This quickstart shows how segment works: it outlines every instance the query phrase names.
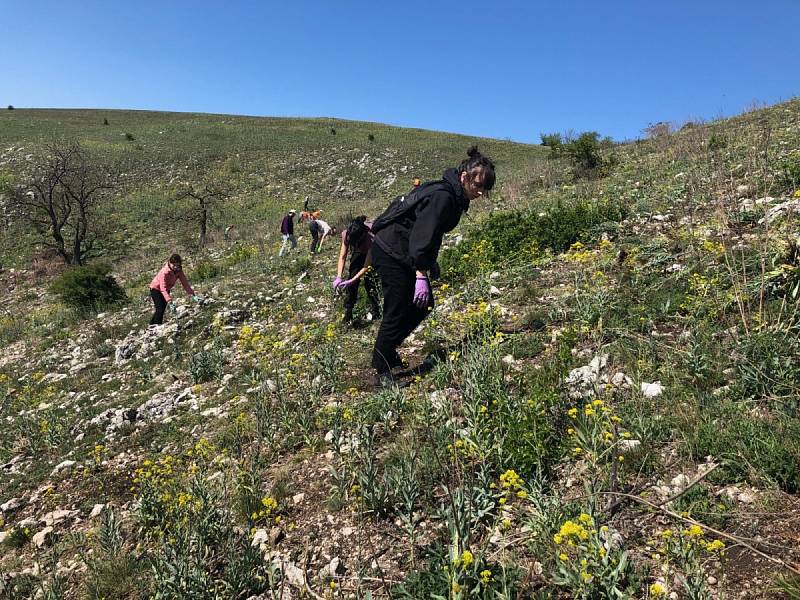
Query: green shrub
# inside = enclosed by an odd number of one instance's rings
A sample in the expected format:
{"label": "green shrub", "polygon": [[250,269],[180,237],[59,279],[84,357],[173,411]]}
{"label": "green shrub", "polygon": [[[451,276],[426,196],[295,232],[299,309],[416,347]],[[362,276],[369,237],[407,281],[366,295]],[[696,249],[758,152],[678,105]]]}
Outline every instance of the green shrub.
{"label": "green shrub", "polygon": [[674,511],[694,518],[710,526],[719,528],[724,526],[731,515],[732,503],[725,495],[715,496],[710,488],[701,484],[692,487],[672,503],[672,507]]}
{"label": "green shrub", "polygon": [[193,354],[190,359],[189,371],[195,384],[203,383],[215,379],[220,379],[223,374],[224,361],[221,348],[216,346],[208,350],[201,350]]}
{"label": "green shrub", "polygon": [[107,263],[97,263],[85,266],[70,267],[59,276],[55,280],[51,286],[51,292],[59,296],[64,303],[76,309],[82,313],[97,312],[102,309],[123,303],[127,300],[127,296],[114,277],[110,274],[111,268]]}
{"label": "green shrub", "polygon": [[604,158],[601,151],[605,147],[611,147],[612,143],[609,137],[600,141],[598,132],[584,132],[577,138],[564,146],[565,153],[570,159],[573,165],[573,173],[576,178],[589,178],[602,177],[608,174],[610,168],[616,164],[616,158]]}
{"label": "green shrub", "polygon": [[26,545],[31,539],[33,534],[29,528],[25,527],[15,526],[7,529],[7,535],[4,542],[7,547],[14,548],[20,548]]}
{"label": "green shrub", "polygon": [[725,137],[716,133],[712,133],[708,141],[708,149],[711,151],[715,151],[723,149],[727,146],[727,141]]}
{"label": "green shrub", "polygon": [[288,265],[286,270],[288,274],[293,275],[298,275],[307,270],[311,267],[312,263],[310,258],[305,256],[301,256]]}
{"label": "green shrub", "polygon": [[[605,200],[593,202],[559,203],[551,210],[545,213],[523,212],[517,211],[492,214],[482,222],[479,228],[469,233],[464,241],[456,247],[447,249],[442,253],[441,264],[442,272],[451,275],[474,275],[475,268],[496,267],[511,259],[519,258],[530,261],[538,250],[548,249],[557,252],[563,252],[580,239],[589,239],[599,232],[614,230],[614,224],[627,217],[627,208],[621,204]],[[478,253],[485,264],[476,265],[475,260]]]}
{"label": "green shrub", "polygon": [[259,250],[257,246],[253,245],[247,246],[237,245],[229,255],[225,259],[225,265],[232,267],[241,263],[246,262],[258,256]]}
{"label": "green shrub", "polygon": [[540,134],[541,141],[541,145],[550,148],[548,159],[556,159],[561,157],[564,152],[564,146],[562,136],[560,133],[545,134]]}
{"label": "green shrub", "polygon": [[218,276],[224,272],[218,265],[208,261],[201,261],[196,266],[189,278],[192,281],[204,281]]}

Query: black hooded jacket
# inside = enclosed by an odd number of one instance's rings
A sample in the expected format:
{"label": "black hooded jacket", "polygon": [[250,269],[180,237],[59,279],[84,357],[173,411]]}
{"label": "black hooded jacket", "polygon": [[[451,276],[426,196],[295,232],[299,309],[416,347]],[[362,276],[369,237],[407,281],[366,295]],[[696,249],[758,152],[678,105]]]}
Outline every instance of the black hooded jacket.
{"label": "black hooded jacket", "polygon": [[455,228],[462,216],[469,208],[469,202],[460,183],[458,171],[453,167],[444,172],[442,180],[428,183],[416,192],[424,194],[415,207],[400,219],[387,225],[376,234],[375,241],[385,252],[400,262],[416,270],[424,271],[431,269],[437,259],[444,234]]}

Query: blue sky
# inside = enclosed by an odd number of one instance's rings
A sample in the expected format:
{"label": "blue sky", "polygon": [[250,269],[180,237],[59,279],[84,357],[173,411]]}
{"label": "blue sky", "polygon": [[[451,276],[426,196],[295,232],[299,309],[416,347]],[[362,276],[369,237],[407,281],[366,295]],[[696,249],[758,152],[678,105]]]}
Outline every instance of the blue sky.
{"label": "blue sky", "polygon": [[0,0],[0,104],[22,107],[128,108],[274,116],[330,116],[538,143],[540,132],[596,130],[620,140],[638,137],[648,122],[708,119],[736,114],[755,102],[773,103],[800,94],[799,0],[587,1],[440,1],[368,2],[359,0],[272,2],[181,0],[96,1]]}

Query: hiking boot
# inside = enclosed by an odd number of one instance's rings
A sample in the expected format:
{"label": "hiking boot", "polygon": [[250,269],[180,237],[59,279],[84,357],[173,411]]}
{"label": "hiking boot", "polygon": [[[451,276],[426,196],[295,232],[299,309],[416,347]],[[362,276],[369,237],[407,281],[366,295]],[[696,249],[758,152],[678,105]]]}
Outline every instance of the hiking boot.
{"label": "hiking boot", "polygon": [[376,374],[374,380],[374,387],[376,391],[384,390],[394,388],[403,388],[407,387],[411,384],[406,381],[400,381],[395,379],[390,372],[381,372]]}

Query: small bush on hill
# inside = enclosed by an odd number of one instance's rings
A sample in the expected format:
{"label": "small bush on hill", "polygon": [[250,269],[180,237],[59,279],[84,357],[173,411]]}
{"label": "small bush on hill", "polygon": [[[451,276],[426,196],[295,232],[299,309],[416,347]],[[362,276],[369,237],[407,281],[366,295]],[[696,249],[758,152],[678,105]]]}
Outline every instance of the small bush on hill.
{"label": "small bush on hill", "polygon": [[708,147],[709,151],[717,151],[722,149],[727,146],[727,141],[724,136],[714,133],[712,133],[708,141]]}
{"label": "small bush on hill", "polygon": [[197,384],[221,378],[223,374],[223,369],[224,363],[221,349],[217,346],[209,350],[201,350],[195,353],[191,356],[188,370],[192,377],[193,382]]}
{"label": "small bush on hill", "polygon": [[552,133],[548,134],[540,133],[541,145],[552,148],[562,146],[563,142],[562,135],[559,133]]}
{"label": "small bush on hill", "polygon": [[8,110],[14,110],[14,106],[12,105],[8,105]]}
{"label": "small bush on hill", "polygon": [[557,159],[564,155],[564,142],[561,133],[556,133],[544,134],[540,134],[541,141],[541,145],[549,148],[550,150],[548,157],[550,159]]}
{"label": "small bush on hill", "polygon": [[202,281],[214,278],[223,273],[224,270],[214,263],[206,261],[202,261],[197,264],[190,276],[190,280],[195,281]]}
{"label": "small bush on hill", "polygon": [[93,312],[122,303],[127,300],[127,296],[116,280],[110,273],[112,267],[104,262],[90,265],[69,268],[54,281],[51,287],[52,293],[58,295],[64,303],[83,313]]}
{"label": "small bush on hill", "polygon": [[298,275],[307,270],[311,268],[312,263],[310,258],[304,256],[302,257],[298,257],[297,259],[287,266],[286,271],[291,275]]}
{"label": "small bush on hill", "polygon": [[230,174],[237,174],[242,172],[242,167],[241,162],[238,156],[229,156],[225,161],[224,165],[224,169]]}
{"label": "small bush on hill", "polygon": [[131,133],[127,132],[124,134],[127,141],[135,141],[135,137]]}
{"label": "small bush on hill", "polygon": [[611,146],[611,141],[608,137],[600,140],[598,132],[584,132],[576,139],[565,145],[564,149],[566,154],[571,160],[573,164],[573,172],[576,178],[588,178],[601,177],[607,175],[609,169],[614,163],[612,159],[604,159],[601,153],[602,148]]}
{"label": "small bush on hill", "polygon": [[580,239],[589,239],[595,233],[614,229],[613,223],[621,221],[627,214],[627,209],[622,205],[608,201],[583,202],[567,205],[560,204],[547,213],[522,212],[516,211],[493,214],[484,220],[480,229],[471,232],[461,244],[442,253],[441,267],[444,274],[460,276],[471,275],[491,267],[496,267],[509,259],[532,259],[537,251],[548,249],[557,252],[563,252]]}

